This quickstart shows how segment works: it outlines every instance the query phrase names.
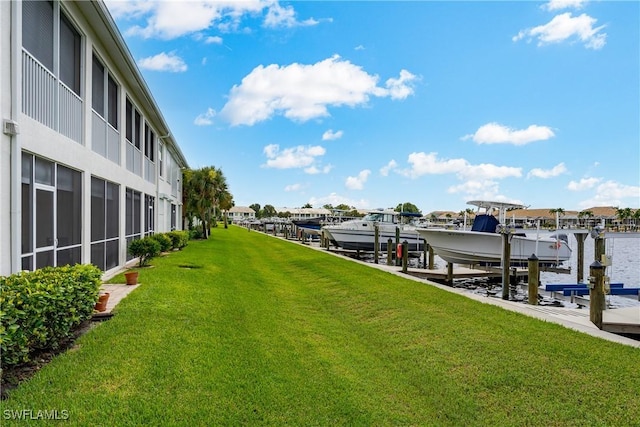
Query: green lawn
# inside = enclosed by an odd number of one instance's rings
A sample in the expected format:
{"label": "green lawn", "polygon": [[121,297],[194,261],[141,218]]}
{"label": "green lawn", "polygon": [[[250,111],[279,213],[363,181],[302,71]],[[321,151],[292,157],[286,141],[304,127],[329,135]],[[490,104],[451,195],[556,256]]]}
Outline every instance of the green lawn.
{"label": "green lawn", "polygon": [[609,342],[495,307],[256,232],[236,227],[214,229],[210,241],[192,241],[185,250],[152,260],[153,267],[140,271],[141,286],[118,305],[114,318],[97,326],[79,340],[76,348],[59,357],[2,401],[2,425],[24,425],[25,421],[8,421],[11,410],[32,410],[27,416],[36,417],[39,411],[67,411],[66,425],[178,425],[201,426],[230,425],[358,425],[545,426],[640,425],[640,350]]}

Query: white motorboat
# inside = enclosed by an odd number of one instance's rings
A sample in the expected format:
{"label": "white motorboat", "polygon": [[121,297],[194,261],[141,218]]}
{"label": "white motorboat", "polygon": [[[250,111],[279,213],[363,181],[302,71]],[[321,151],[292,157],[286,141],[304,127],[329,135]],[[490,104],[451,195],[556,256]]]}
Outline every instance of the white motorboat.
{"label": "white motorboat", "polygon": [[[529,257],[535,254],[539,261],[540,265],[551,266],[556,266],[570,259],[571,252],[566,235],[555,234],[541,237],[536,230],[528,234],[522,229],[504,225],[507,209],[520,209],[526,207],[521,205],[508,203],[483,201],[470,201],[469,204],[477,206],[478,210],[471,230],[456,230],[437,228],[417,228],[418,232],[433,249],[434,253],[449,263],[471,265],[502,265],[503,240],[502,235],[508,231],[510,242],[510,265],[526,265]],[[492,214],[493,210],[498,210],[499,219]]]}
{"label": "white motorboat", "polygon": [[349,220],[335,225],[326,225],[321,228],[326,235],[335,245],[344,249],[355,250],[373,251],[375,247],[375,228],[378,228],[380,251],[386,251],[388,239],[392,239],[394,246],[396,242],[396,227],[399,231],[400,243],[407,241],[409,252],[422,251],[424,246],[424,241],[417,232],[415,226],[411,224],[403,224],[402,219],[420,217],[420,214],[401,213],[393,211],[372,211],[360,219]]}

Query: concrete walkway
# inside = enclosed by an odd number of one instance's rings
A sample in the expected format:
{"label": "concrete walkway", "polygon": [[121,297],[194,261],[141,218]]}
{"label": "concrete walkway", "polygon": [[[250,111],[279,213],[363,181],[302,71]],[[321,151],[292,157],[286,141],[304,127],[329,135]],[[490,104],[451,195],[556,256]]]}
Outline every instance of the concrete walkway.
{"label": "concrete walkway", "polygon": [[111,317],[113,314],[112,312],[119,302],[141,285],[139,284],[135,285],[117,284],[103,284],[100,289],[100,293],[104,293],[106,292],[110,294],[107,304],[106,310],[103,312],[96,312],[93,317],[94,319],[107,318]]}

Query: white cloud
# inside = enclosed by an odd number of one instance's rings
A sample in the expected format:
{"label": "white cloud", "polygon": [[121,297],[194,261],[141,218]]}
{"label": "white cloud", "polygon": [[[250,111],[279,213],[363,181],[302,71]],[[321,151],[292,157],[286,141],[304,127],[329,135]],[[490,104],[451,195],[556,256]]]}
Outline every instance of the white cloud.
{"label": "white cloud", "polygon": [[629,186],[610,180],[598,185],[596,188],[594,197],[590,199],[580,202],[580,208],[587,208],[597,206],[608,206],[627,207],[632,203],[637,206],[638,201],[640,198],[640,186]]}
{"label": "white cloud", "polygon": [[317,25],[319,22],[312,18],[302,21],[298,21],[296,18],[296,13],[291,5],[283,7],[276,2],[269,7],[264,22],[264,26],[268,28],[290,28],[300,26],[310,26]]}
{"label": "white cloud", "polygon": [[527,177],[535,177],[544,179],[558,176],[562,174],[568,172],[564,163],[560,163],[551,169],[544,170],[546,169],[536,168],[532,169],[528,174]]}
{"label": "white cloud", "polygon": [[173,52],[167,53],[163,52],[152,57],[142,58],[138,60],[138,65],[143,69],[158,71],[181,72],[187,71],[187,66],[183,60]]}
{"label": "white cloud", "polygon": [[313,175],[318,174],[327,174],[333,169],[333,165],[326,165],[320,168],[315,165],[313,165],[309,167],[304,169],[305,173]]}
{"label": "white cloud", "polygon": [[566,9],[571,8],[577,9],[581,9],[589,0],[552,0],[547,3],[541,6],[542,8],[550,11]]}
{"label": "white cloud", "polygon": [[292,6],[281,6],[277,0],[254,0],[232,1],[208,0],[173,1],[113,1],[108,0],[107,4],[113,16],[122,19],[145,19],[145,24],[132,26],[124,31],[125,35],[130,36],[134,35],[149,38],[155,37],[163,39],[172,39],[216,28],[221,31],[237,31],[244,17],[255,17],[264,16],[263,26],[273,28],[283,28],[315,25],[320,22],[314,19],[298,20],[295,11]]}
{"label": "white cloud", "polygon": [[414,93],[414,90],[412,86],[413,82],[417,80],[416,76],[406,70],[402,69],[398,78],[389,78],[385,84],[389,92],[389,96],[393,99],[405,99]]}
{"label": "white cloud", "polygon": [[333,140],[340,139],[343,135],[343,131],[341,130],[335,132],[331,129],[323,133],[322,138],[323,142],[325,140]]}
{"label": "white cloud", "polygon": [[328,107],[348,106],[353,107],[366,104],[372,96],[399,99],[413,93],[411,84],[415,77],[411,74],[403,70],[399,78],[387,83],[388,89],[377,86],[378,76],[368,74],[361,67],[335,56],[310,65],[295,63],[283,66],[273,64],[266,66],[260,65],[243,78],[240,85],[234,85],[229,94],[229,99],[219,113],[232,125],[251,125],[268,119],[277,114],[281,114],[292,120],[303,122],[311,119],[329,116]]}
{"label": "white cloud", "polygon": [[363,50],[365,50],[365,47],[363,45],[359,45],[355,47],[354,50],[358,51]]}
{"label": "white cloud", "polygon": [[594,27],[597,20],[585,14],[573,18],[572,13],[567,12],[556,16],[547,24],[523,30],[511,39],[515,42],[526,38],[529,40],[534,39],[538,39],[538,46],[578,39],[588,48],[596,50],[601,49],[606,43],[607,34],[601,31],[605,26]]}
{"label": "white cloud", "polygon": [[318,197],[312,197],[309,201],[310,204],[314,206],[322,206],[328,204],[335,206],[342,204],[353,207],[362,208],[369,208],[369,201],[365,199],[355,200],[336,194],[338,193],[333,192],[326,196]]}
{"label": "white cloud", "polygon": [[472,165],[466,160],[461,158],[453,159],[439,159],[436,152],[427,153],[421,152],[414,152],[409,155],[407,160],[411,168],[398,171],[402,175],[412,178],[417,178],[423,175],[455,174],[461,179],[501,179],[509,177],[522,177],[522,168],[485,164]]}
{"label": "white cloud", "polygon": [[292,184],[285,186],[284,191],[287,192],[292,192],[299,191],[303,189],[303,185],[298,183],[294,184]]}
{"label": "white cloud", "polygon": [[217,36],[209,36],[204,39],[204,42],[207,44],[216,44],[220,45],[222,44],[223,40],[221,37]]}
{"label": "white cloud", "polygon": [[439,159],[436,153],[413,152],[409,155],[407,160],[411,167],[397,172],[401,174],[414,179],[424,175],[433,175],[454,174],[462,183],[450,186],[447,191],[451,193],[465,193],[468,199],[487,199],[499,201],[507,201],[504,196],[499,195],[499,185],[496,180],[511,178],[518,178],[522,176],[522,169],[517,167],[499,166],[491,164],[481,164],[473,165],[463,158],[451,159]]}
{"label": "white cloud", "polygon": [[530,125],[527,129],[519,130],[515,130],[497,123],[493,122],[482,126],[473,134],[465,135],[462,140],[470,139],[479,144],[501,144],[503,143],[517,145],[524,145],[535,141],[546,140],[555,136],[554,132],[547,126]]}
{"label": "white cloud", "polygon": [[371,172],[370,170],[366,169],[359,172],[358,176],[348,176],[345,182],[345,186],[349,189],[354,190],[362,190]]}
{"label": "white cloud", "polygon": [[389,172],[397,167],[397,163],[396,161],[392,159],[389,163],[381,168],[380,171],[379,171],[382,176],[388,176]]}
{"label": "white cloud", "polygon": [[278,144],[271,144],[264,147],[263,151],[268,160],[264,166],[270,168],[282,169],[301,168],[307,168],[315,164],[317,158],[323,156],[327,150],[320,146],[298,146],[281,150]]}
{"label": "white cloud", "polygon": [[216,113],[212,108],[208,108],[206,112],[197,116],[194,120],[194,124],[199,126],[203,126],[212,125],[213,123],[213,117],[215,117]]}
{"label": "white cloud", "polygon": [[599,178],[595,178],[582,178],[579,182],[574,181],[570,181],[568,185],[567,184],[567,189],[573,191],[581,191],[590,189],[595,187],[602,180]]}

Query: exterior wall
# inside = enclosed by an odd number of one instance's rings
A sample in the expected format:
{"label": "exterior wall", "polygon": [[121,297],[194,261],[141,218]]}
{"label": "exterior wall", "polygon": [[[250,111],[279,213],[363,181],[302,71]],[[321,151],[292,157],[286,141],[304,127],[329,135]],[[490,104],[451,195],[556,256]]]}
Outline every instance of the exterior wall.
{"label": "exterior wall", "polygon": [[[141,224],[141,236],[145,234],[147,222],[151,231],[162,232],[181,227],[181,186],[179,182],[180,168],[188,166],[183,156],[126,48],[102,2],[64,2],[61,8],[74,28],[81,35],[80,62],[81,131],[76,140],[62,134],[62,124],[56,124],[60,129],[54,129],[24,110],[21,90],[12,90],[14,86],[22,87],[23,63],[21,2],[0,2],[0,111],[2,120],[14,119],[19,125],[19,134],[15,136],[0,134],[0,275],[7,275],[23,269],[21,231],[25,225],[22,220],[23,206],[21,191],[21,157],[23,153],[55,164],[54,170],[60,167],[78,171],[81,176],[81,231],[80,244],[81,262],[88,263],[92,260],[92,228],[92,177],[118,185],[117,234],[117,264],[106,270],[116,270],[127,262],[127,188],[141,194],[141,209],[137,216]],[[108,158],[98,153],[99,149],[93,145],[97,139],[92,102],[93,54],[97,57],[118,87],[117,106],[118,132],[107,126],[120,155]],[[142,116],[142,129],[147,122],[155,135],[155,144],[148,144],[156,165],[142,157],[142,171],[140,175],[127,169],[127,157],[126,110],[127,98]],[[52,197],[53,233],[52,246],[54,255],[58,253],[60,229],[66,229],[74,218],[65,218],[55,213],[57,203],[61,203],[60,181],[42,191]],[[170,164],[171,177],[164,171],[161,177],[159,151],[159,146],[163,147],[163,165]],[[34,203],[30,223],[34,225],[41,214]],[[155,202],[155,209],[145,209],[145,194]],[[33,194],[43,187],[34,180],[28,190]],[[144,216],[151,210],[149,220]],[[175,220],[172,228],[172,209]]]}
{"label": "exterior wall", "polygon": [[[0,275],[10,272],[11,258],[11,240],[12,236],[11,225],[11,161],[10,163],[12,138],[2,132],[0,136],[0,250]],[[0,118],[2,122],[11,118],[11,63],[10,59],[11,51],[10,37],[11,33],[11,10],[12,2],[2,1],[0,5]]]}

